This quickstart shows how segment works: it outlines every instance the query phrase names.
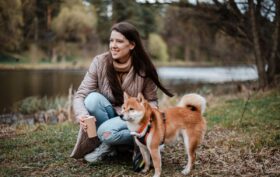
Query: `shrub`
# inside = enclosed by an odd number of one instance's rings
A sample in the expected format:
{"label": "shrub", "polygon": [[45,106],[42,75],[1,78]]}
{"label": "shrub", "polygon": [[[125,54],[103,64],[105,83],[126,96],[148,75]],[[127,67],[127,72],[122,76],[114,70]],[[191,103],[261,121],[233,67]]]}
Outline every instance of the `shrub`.
{"label": "shrub", "polygon": [[158,60],[165,62],[167,62],[169,57],[168,55],[167,46],[165,42],[160,35],[159,35],[155,33],[151,33],[149,36],[148,43],[148,48],[152,57]]}

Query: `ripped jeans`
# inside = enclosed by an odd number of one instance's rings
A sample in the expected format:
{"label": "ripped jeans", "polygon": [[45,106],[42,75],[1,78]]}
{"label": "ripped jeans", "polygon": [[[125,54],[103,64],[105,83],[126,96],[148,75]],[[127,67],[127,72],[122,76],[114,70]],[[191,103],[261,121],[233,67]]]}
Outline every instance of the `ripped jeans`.
{"label": "ripped jeans", "polygon": [[101,94],[97,92],[91,92],[86,98],[84,102],[85,106],[88,111],[90,115],[95,116],[96,120],[97,132],[98,137],[100,141],[112,146],[117,145],[133,145],[133,137],[131,136],[126,124],[116,113],[113,107],[109,101]]}

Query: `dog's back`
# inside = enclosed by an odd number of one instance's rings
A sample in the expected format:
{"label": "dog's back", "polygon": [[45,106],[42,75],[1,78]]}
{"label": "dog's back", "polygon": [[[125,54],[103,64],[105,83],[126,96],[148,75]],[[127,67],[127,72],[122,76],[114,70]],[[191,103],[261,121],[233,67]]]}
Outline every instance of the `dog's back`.
{"label": "dog's back", "polygon": [[167,118],[166,121],[166,138],[167,142],[171,142],[175,141],[176,138],[177,140],[177,136],[183,132],[187,132],[188,136],[196,137],[197,144],[198,143],[200,143],[204,135],[206,128],[206,122],[202,115],[205,110],[206,106],[206,100],[201,96],[197,94],[188,94],[182,97],[182,98],[176,107],[168,108],[164,110],[165,113]]}

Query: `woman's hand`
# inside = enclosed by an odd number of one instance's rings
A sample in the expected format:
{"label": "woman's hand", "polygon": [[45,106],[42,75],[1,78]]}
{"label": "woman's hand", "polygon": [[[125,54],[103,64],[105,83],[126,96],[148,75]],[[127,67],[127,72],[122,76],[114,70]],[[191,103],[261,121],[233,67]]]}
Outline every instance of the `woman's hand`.
{"label": "woman's hand", "polygon": [[87,129],[87,124],[85,124],[84,120],[88,117],[86,116],[80,116],[79,119],[80,127],[81,125],[83,129],[86,133]]}

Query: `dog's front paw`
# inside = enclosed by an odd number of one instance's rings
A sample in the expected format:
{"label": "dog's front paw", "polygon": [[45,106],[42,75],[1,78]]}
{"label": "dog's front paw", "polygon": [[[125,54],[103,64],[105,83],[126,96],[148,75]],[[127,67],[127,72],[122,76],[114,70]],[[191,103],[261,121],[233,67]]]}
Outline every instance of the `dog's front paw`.
{"label": "dog's front paw", "polygon": [[187,168],[185,168],[181,173],[184,175],[188,175],[190,172],[191,171]]}
{"label": "dog's front paw", "polygon": [[134,136],[138,136],[139,134],[136,132],[130,132],[130,135]]}
{"label": "dog's front paw", "polygon": [[143,173],[147,173],[149,170],[150,169],[145,167],[141,172]]}

